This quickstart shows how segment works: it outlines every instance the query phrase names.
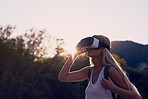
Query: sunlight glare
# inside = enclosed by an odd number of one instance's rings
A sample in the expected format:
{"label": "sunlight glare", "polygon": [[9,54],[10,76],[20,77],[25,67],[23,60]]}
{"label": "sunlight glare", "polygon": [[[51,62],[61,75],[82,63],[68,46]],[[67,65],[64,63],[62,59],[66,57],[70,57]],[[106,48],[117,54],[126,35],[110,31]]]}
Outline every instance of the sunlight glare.
{"label": "sunlight glare", "polygon": [[69,39],[67,40],[65,40],[66,46],[66,48],[65,48],[68,52],[69,53],[72,55],[74,55],[76,52],[75,48],[76,44],[75,40]]}
{"label": "sunlight glare", "polygon": [[75,45],[68,45],[67,47],[67,51],[71,54],[73,55],[76,51],[75,49]]}
{"label": "sunlight glare", "polygon": [[79,34],[74,33],[76,34],[72,35],[74,34],[70,35],[65,35],[63,36],[65,43],[65,47],[67,48],[65,48],[69,54],[74,55],[76,53],[76,49],[75,48],[78,43],[79,42],[81,37],[80,38]]}

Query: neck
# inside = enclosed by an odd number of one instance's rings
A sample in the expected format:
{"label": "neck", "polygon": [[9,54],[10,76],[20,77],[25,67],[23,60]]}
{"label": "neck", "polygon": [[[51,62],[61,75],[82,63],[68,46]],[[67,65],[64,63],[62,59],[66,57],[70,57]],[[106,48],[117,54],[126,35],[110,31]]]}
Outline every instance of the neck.
{"label": "neck", "polygon": [[102,57],[92,57],[92,60],[95,66],[95,68],[101,68],[102,64],[103,65],[102,61]]}

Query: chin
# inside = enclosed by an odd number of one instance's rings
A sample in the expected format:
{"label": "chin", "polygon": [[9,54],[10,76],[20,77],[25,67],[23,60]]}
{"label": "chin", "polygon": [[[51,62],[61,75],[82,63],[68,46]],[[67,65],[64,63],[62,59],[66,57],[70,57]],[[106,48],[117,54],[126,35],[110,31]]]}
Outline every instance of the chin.
{"label": "chin", "polygon": [[87,56],[92,57],[95,55],[89,54],[87,54]]}
{"label": "chin", "polygon": [[87,56],[90,57],[91,57],[90,54],[87,53]]}
{"label": "chin", "polygon": [[100,53],[99,55],[93,54],[89,54],[88,52],[87,56],[90,57],[100,57]]}

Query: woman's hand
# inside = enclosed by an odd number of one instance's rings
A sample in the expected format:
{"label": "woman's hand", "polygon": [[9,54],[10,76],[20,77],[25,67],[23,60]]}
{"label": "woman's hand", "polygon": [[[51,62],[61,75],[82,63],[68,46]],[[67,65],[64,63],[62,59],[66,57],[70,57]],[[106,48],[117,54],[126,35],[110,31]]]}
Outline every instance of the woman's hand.
{"label": "woman's hand", "polygon": [[104,78],[101,80],[101,84],[103,88],[107,89],[112,91],[116,86],[112,81],[110,78],[110,77],[107,78],[110,80],[108,80]]}
{"label": "woman's hand", "polygon": [[76,51],[75,55],[79,55],[85,52],[84,50],[80,49],[76,49]]}
{"label": "woman's hand", "polygon": [[136,92],[129,90],[125,90],[127,89],[120,88],[115,85],[109,77],[108,79],[110,80],[106,80],[104,77],[101,81],[101,83],[102,87],[116,93],[121,96],[127,99],[142,99],[140,95],[139,96]]}
{"label": "woman's hand", "polygon": [[85,52],[87,50],[84,50],[78,47],[78,44],[75,48],[76,52],[75,50],[75,55],[79,55]]}

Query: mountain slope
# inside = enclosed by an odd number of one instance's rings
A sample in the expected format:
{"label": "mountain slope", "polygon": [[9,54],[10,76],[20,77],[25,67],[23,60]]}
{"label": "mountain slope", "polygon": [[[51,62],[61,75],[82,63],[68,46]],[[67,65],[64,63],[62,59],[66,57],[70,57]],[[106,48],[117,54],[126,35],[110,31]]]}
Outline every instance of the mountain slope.
{"label": "mountain slope", "polygon": [[111,44],[111,52],[116,54],[120,56],[120,57],[125,59],[126,61],[128,66],[131,67],[137,68],[141,63],[145,63],[148,64],[148,45],[144,45],[137,43],[136,43],[132,41],[112,41]]}

